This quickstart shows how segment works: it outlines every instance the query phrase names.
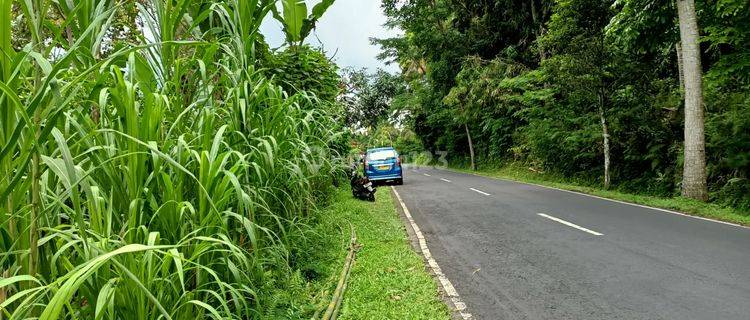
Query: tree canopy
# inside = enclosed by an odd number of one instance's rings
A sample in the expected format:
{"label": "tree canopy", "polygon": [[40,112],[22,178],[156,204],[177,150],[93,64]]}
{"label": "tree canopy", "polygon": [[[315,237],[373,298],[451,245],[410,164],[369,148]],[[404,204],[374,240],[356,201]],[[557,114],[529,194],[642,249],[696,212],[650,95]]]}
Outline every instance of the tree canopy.
{"label": "tree canopy", "polygon": [[[665,196],[678,195],[682,182],[684,89],[678,49],[680,40],[677,10],[674,3],[643,0],[534,0],[528,1],[500,0],[465,1],[453,0],[384,0],[382,4],[389,25],[404,30],[403,36],[372,40],[382,48],[381,58],[391,63],[398,63],[406,80],[407,122],[428,151],[445,150],[453,163],[466,163],[469,153],[467,134],[473,139],[478,161],[490,165],[513,161],[525,162],[536,170],[552,171],[593,183],[606,183],[609,175],[614,187],[627,191]],[[711,200],[750,209],[750,144],[748,139],[750,112],[750,25],[750,4],[740,0],[697,1],[696,6],[700,36],[700,55],[703,60],[707,173]]]}

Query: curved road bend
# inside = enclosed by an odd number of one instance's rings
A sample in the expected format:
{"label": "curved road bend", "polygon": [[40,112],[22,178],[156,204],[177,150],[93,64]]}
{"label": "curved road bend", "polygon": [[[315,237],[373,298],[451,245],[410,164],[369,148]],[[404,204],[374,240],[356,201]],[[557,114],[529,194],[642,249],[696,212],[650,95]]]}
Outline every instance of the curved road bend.
{"label": "curved road bend", "polygon": [[750,229],[697,219],[547,188],[430,168],[408,168],[404,185],[396,188],[426,238],[432,254],[476,319],[750,319]]}

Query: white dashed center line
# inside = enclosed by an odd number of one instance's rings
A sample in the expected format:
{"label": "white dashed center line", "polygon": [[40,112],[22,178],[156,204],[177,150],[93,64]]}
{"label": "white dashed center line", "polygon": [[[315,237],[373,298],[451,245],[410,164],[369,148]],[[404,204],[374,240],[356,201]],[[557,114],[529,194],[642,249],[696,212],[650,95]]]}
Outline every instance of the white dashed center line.
{"label": "white dashed center line", "polygon": [[447,179],[441,178],[439,179],[442,180],[442,181],[450,183],[452,181]]}
{"label": "white dashed center line", "polygon": [[568,226],[597,236],[601,236],[604,234],[585,228],[580,226],[564,220],[554,217],[548,215],[543,213],[538,213],[538,215],[543,217],[557,222]]}
{"label": "white dashed center line", "polygon": [[486,196],[490,196],[492,194],[487,193],[477,189],[473,188],[468,188],[471,190],[484,195]]}
{"label": "white dashed center line", "polygon": [[432,175],[426,174],[428,173],[423,173],[424,176],[430,177]]}

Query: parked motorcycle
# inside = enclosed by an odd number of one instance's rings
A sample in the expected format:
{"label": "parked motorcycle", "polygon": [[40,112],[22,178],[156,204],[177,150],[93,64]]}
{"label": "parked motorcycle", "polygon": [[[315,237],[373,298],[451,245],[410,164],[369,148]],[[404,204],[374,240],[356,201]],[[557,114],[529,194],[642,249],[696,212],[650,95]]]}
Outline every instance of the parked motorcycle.
{"label": "parked motorcycle", "polygon": [[364,176],[357,170],[358,166],[355,164],[350,172],[350,183],[353,196],[358,199],[373,202],[375,201],[375,195],[376,189],[373,184],[368,178]]}

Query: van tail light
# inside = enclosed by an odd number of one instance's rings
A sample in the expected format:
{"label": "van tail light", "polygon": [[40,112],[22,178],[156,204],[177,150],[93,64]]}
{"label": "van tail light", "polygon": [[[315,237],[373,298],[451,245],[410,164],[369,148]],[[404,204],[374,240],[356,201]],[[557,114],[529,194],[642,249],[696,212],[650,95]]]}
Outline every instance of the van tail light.
{"label": "van tail light", "polygon": [[399,167],[401,165],[401,161],[400,157],[397,157],[396,159],[396,163]]}

